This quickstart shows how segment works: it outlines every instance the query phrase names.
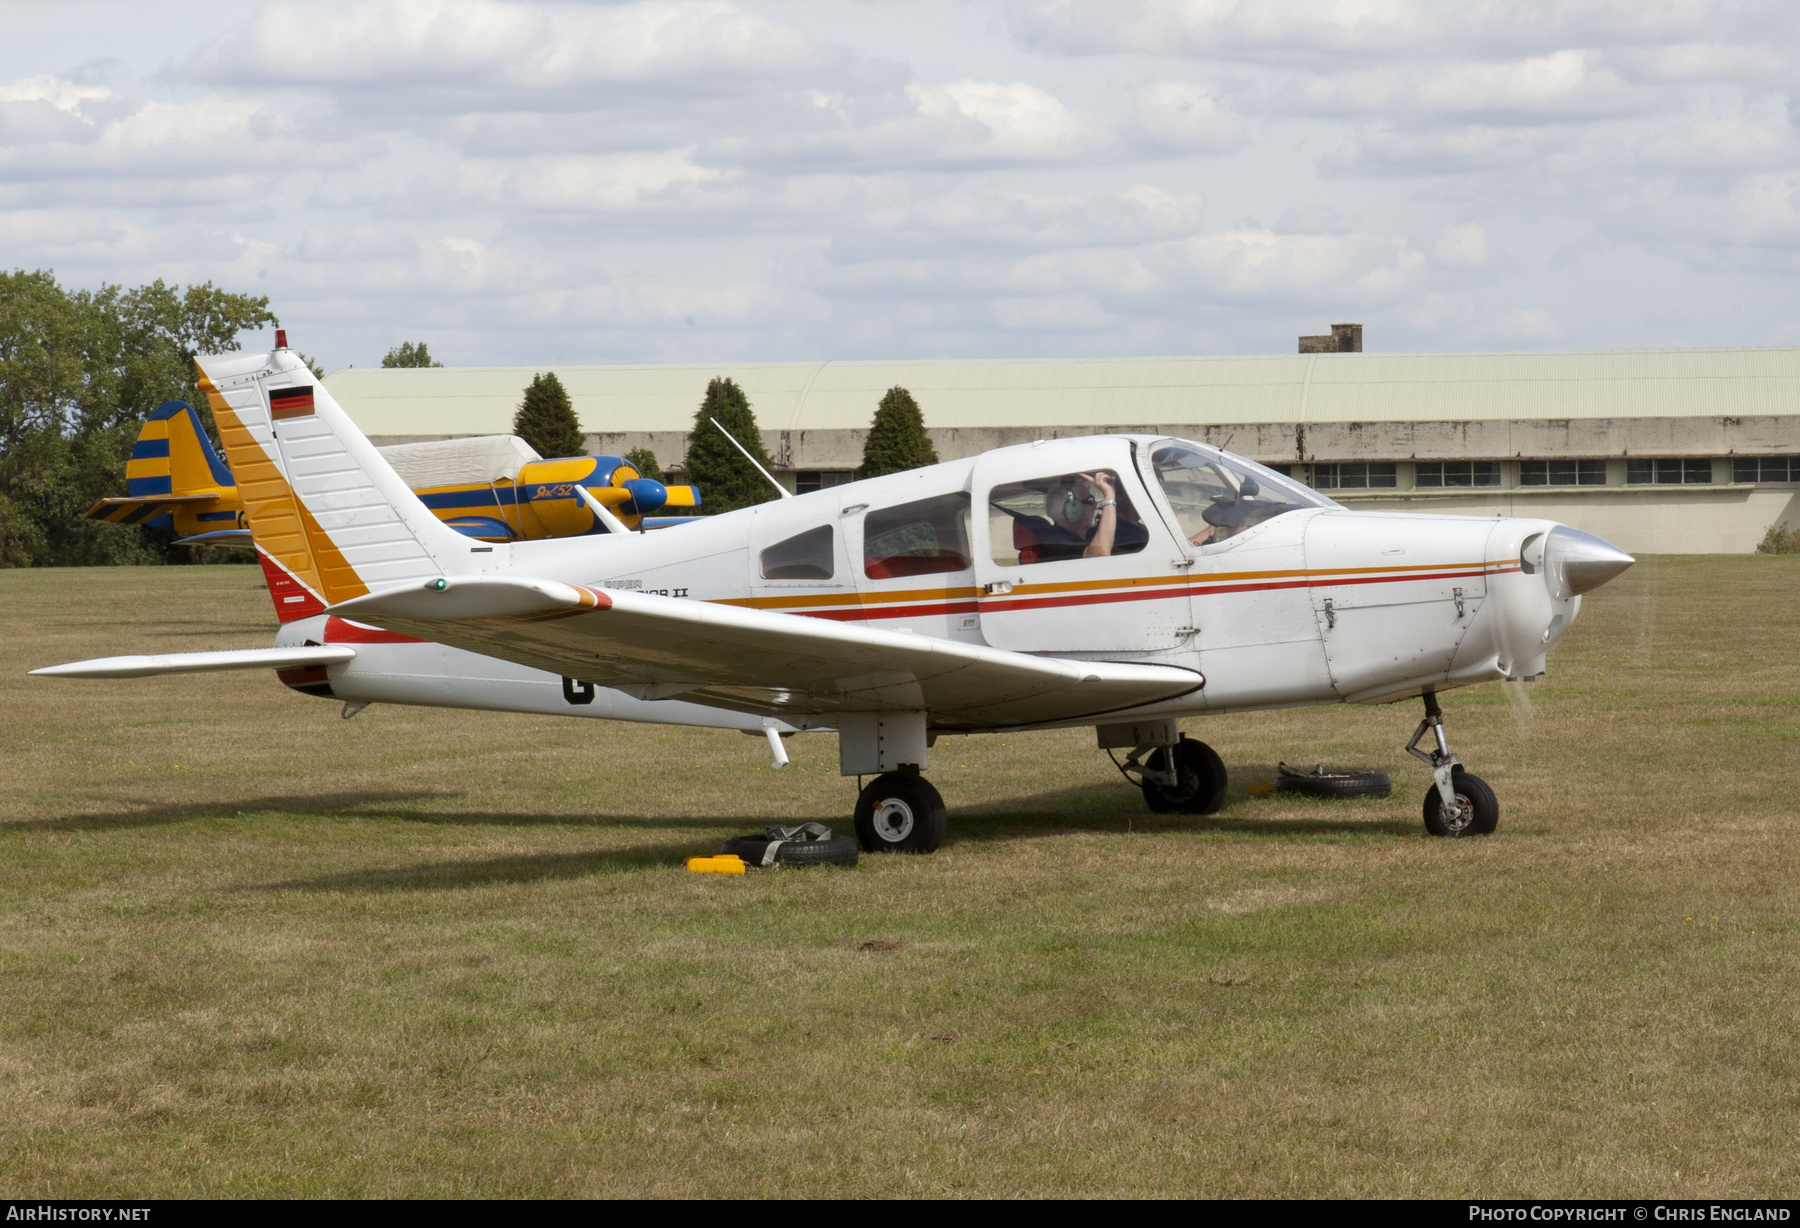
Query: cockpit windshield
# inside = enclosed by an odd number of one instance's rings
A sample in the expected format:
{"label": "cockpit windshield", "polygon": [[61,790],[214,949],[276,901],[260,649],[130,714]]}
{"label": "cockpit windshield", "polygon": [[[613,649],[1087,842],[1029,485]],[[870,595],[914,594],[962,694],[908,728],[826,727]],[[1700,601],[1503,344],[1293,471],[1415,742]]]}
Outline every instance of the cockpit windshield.
{"label": "cockpit windshield", "polygon": [[1336,505],[1308,488],[1262,466],[1208,446],[1176,440],[1165,440],[1152,445],[1151,458],[1153,470],[1189,542],[1197,546],[1222,542],[1251,527],[1291,511]]}

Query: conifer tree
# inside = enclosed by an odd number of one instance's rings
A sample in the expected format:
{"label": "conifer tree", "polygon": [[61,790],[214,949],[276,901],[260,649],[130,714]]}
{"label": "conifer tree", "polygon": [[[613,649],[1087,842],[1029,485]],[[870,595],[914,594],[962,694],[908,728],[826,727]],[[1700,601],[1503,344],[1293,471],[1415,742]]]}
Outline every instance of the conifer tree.
{"label": "conifer tree", "polygon": [[685,479],[700,489],[705,511],[716,513],[735,510],[779,497],[768,482],[712,423],[714,418],[770,472],[774,466],[764,449],[753,411],[742,389],[729,378],[714,378],[708,385],[688,439]]}
{"label": "conifer tree", "polygon": [[637,448],[625,452],[623,459],[639,472],[642,477],[662,483],[666,480],[653,451],[647,448]]}
{"label": "conifer tree", "polygon": [[938,463],[939,458],[925,431],[921,410],[908,390],[896,385],[884,395],[875,413],[865,445],[863,463],[857,472],[859,479],[904,471]]}
{"label": "conifer tree", "polygon": [[554,373],[535,374],[525,393],[513,423],[513,433],[528,442],[544,459],[585,455],[585,435],[564,386]]}

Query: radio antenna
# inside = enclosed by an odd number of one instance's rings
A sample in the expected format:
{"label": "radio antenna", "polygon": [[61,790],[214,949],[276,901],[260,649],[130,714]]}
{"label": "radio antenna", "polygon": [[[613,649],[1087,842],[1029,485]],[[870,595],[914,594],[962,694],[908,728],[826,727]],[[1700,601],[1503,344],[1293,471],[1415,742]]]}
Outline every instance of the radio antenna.
{"label": "radio antenna", "polygon": [[708,418],[719,431],[752,465],[776,490],[781,498],[793,497],[793,493],[787,490],[765,469],[756,460],[752,454],[738,441],[714,418]]}

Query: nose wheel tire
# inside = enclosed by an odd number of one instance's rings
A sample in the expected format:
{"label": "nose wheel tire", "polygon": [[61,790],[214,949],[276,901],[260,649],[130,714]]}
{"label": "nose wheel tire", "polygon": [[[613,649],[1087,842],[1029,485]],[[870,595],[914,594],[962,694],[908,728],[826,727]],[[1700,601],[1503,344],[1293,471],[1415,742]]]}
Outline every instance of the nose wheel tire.
{"label": "nose wheel tire", "polygon": [[[1202,815],[1216,813],[1224,804],[1228,781],[1226,769],[1218,754],[1207,744],[1189,738],[1184,735],[1173,749],[1178,781],[1176,786],[1170,787],[1148,780],[1142,782],[1141,787],[1149,809],[1157,813],[1175,812]],[[1157,748],[1146,761],[1146,766],[1159,772],[1167,770],[1168,752],[1166,748]]]}
{"label": "nose wheel tire", "polygon": [[947,815],[942,797],[930,783],[915,772],[892,772],[878,776],[864,788],[858,798],[854,814],[854,826],[859,846],[866,852],[901,852],[930,853],[941,845],[946,831]]}
{"label": "nose wheel tire", "polygon": [[1499,816],[1498,804],[1493,791],[1482,779],[1464,771],[1459,767],[1452,773],[1452,788],[1458,806],[1448,814],[1435,785],[1428,790],[1423,802],[1423,816],[1426,830],[1435,837],[1460,837],[1492,834],[1497,825]]}

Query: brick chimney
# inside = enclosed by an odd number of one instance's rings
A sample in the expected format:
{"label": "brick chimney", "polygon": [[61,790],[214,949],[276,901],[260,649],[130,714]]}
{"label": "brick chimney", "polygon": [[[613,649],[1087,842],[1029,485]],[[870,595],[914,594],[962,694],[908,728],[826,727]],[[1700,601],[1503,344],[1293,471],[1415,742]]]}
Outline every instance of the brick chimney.
{"label": "brick chimney", "polygon": [[1363,325],[1359,323],[1332,324],[1332,333],[1325,335],[1300,336],[1298,353],[1361,353],[1363,348]]}

